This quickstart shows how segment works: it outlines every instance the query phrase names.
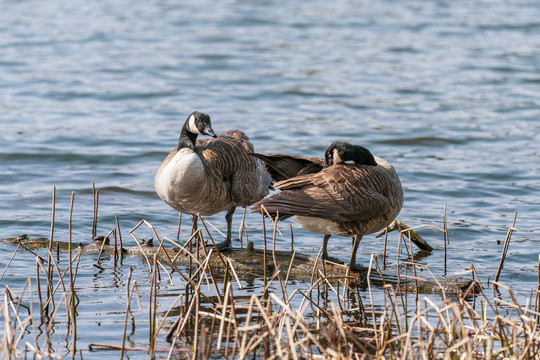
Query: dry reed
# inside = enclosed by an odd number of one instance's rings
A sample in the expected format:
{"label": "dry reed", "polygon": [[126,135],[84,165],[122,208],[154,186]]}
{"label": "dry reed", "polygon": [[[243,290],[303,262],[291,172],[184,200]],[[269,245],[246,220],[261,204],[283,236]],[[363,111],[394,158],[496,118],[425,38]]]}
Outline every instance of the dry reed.
{"label": "dry reed", "polygon": [[[143,220],[130,231],[146,262],[147,281],[132,280],[132,267],[127,275],[125,320],[118,332],[122,334],[121,342],[109,344],[90,344],[88,351],[117,352],[120,358],[143,351],[150,358],[175,357],[197,359],[221,358],[288,359],[318,358],[323,359],[458,359],[537,358],[540,350],[540,287],[533,289],[526,305],[520,304],[511,288],[495,281],[492,295],[471,286],[461,294],[449,296],[427,265],[419,263],[413,255],[410,231],[416,228],[404,229],[399,235],[398,263],[402,242],[410,258],[399,266],[395,276],[384,275],[373,253],[364,279],[356,274],[336,275],[327,271],[325,263],[317,259],[314,265],[311,280],[291,286],[290,277],[297,251],[292,256],[286,272],[280,269],[275,252],[278,223],[272,218],[272,248],[267,248],[266,227],[263,216],[264,262],[264,286],[246,295],[244,280],[230,259],[220,255],[217,262],[212,261],[215,243],[207,225],[214,226],[206,219],[201,218],[206,234],[199,228],[195,229],[183,245],[160,236],[152,225]],[[51,334],[59,313],[63,313],[72,336],[66,337],[70,357],[77,357],[76,339],[86,335],[77,332],[77,294],[75,290],[81,252],[72,257],[70,245],[68,252],[68,264],[61,268],[52,255],[52,242],[56,196],[54,189],[51,241],[46,249],[48,257],[44,259],[36,255],[36,279],[29,279],[18,295],[6,285],[0,309],[3,318],[0,351],[6,360],[24,357],[49,358],[62,358],[64,354],[56,353],[51,346]],[[148,318],[149,341],[139,347],[126,347],[129,317],[134,322],[131,306],[134,298],[140,302],[139,289],[150,295],[146,309]],[[157,296],[165,296],[159,285],[166,281],[178,283],[190,290],[178,295],[169,309],[162,309]],[[158,252],[150,259],[134,233],[143,223],[149,227],[159,244]],[[165,239],[179,247],[178,256],[188,256],[192,262],[190,267],[179,267],[164,248]],[[419,291],[420,283],[436,283],[442,291],[441,295],[429,296]],[[99,191],[95,190],[93,236],[97,228],[97,204]],[[445,205],[443,229],[431,226],[442,232],[444,244],[448,242]],[[69,237],[71,245],[71,220],[74,195],[72,193],[69,224]],[[115,218],[117,227],[109,232],[121,236],[119,220]],[[247,234],[244,218],[238,235]],[[468,273],[479,282],[474,265]],[[31,298],[38,292],[38,311]],[[101,250],[95,263],[102,268],[107,265],[100,264]],[[507,236],[508,241],[515,225],[515,221]],[[161,278],[160,271],[165,271],[168,276]],[[46,325],[37,331],[36,324]],[[408,244],[402,235],[409,235]],[[383,270],[386,263],[386,253],[383,259]],[[179,312],[176,318],[171,317],[173,312]],[[199,251],[187,251],[188,246]],[[114,253],[114,267],[118,266]],[[124,247],[121,242],[119,257]],[[272,264],[266,264],[271,255]],[[18,255],[17,248],[11,259]]]}

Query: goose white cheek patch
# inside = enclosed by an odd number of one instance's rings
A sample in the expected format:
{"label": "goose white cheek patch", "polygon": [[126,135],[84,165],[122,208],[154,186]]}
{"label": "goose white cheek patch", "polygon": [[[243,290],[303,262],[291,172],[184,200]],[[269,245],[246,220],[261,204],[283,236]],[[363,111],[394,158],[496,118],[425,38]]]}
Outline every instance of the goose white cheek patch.
{"label": "goose white cheek patch", "polygon": [[337,149],[334,149],[333,152],[333,163],[336,164],[342,162],[342,160]]}
{"label": "goose white cheek patch", "polygon": [[188,130],[192,133],[202,135],[202,134],[198,129],[195,123],[195,119],[194,115],[191,115],[189,119],[188,126]]}

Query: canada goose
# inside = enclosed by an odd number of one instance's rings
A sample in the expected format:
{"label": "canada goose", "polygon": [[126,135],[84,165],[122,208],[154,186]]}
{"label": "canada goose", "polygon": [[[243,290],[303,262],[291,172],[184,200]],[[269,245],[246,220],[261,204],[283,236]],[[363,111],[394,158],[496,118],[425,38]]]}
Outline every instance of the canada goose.
{"label": "canada goose", "polygon": [[[171,151],[162,163],[155,176],[155,189],[160,198],[173,208],[181,212],[191,214],[196,227],[196,214],[207,216],[226,210],[227,233],[226,240],[218,245],[219,250],[231,250],[231,236],[232,216],[237,206],[245,207],[261,199],[268,194],[271,178],[262,165],[260,161],[249,155],[253,150],[253,146],[243,132],[238,130],[231,130],[225,135],[217,136],[213,131],[209,115],[195,110],[186,120],[181,130],[177,147]],[[198,135],[208,135],[214,139],[196,140]]]}
{"label": "canada goose", "polygon": [[383,229],[391,223],[400,211],[403,203],[403,190],[397,173],[387,161],[373,156],[369,150],[363,147],[339,141],[331,143],[325,153],[324,167],[317,171],[317,165],[322,163],[323,159],[295,161],[295,166],[286,166],[287,162],[294,162],[294,158],[279,154],[271,155],[254,155],[264,160],[266,167],[274,169],[269,173],[287,177],[287,169],[295,169],[299,175],[278,181],[274,186],[282,191],[254,204],[251,208],[252,212],[260,212],[263,205],[272,217],[279,213],[279,220],[291,217],[305,229],[314,232],[324,234],[322,253],[323,259],[338,260],[329,258],[327,251],[327,244],[331,235],[352,236],[353,246],[349,267],[354,270],[360,270],[356,263],[356,252],[362,236]]}

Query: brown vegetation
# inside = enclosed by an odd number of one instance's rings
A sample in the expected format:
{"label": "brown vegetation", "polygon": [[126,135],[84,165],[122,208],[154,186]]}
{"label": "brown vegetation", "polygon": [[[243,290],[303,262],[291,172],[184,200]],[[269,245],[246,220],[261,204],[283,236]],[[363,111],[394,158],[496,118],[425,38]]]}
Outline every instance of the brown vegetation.
{"label": "brown vegetation", "polygon": [[[446,285],[431,273],[430,269],[413,258],[397,267],[397,274],[385,274],[373,254],[366,273],[351,273],[334,270],[340,267],[317,260],[309,262],[311,276],[303,280],[304,286],[290,287],[296,253],[291,255],[287,264],[272,251],[278,230],[276,222],[272,222],[273,229],[267,229],[263,219],[264,241],[262,275],[264,286],[250,296],[236,296],[246,270],[237,268],[240,263],[218,253],[204,243],[215,244],[208,230],[208,221],[202,219],[206,232],[199,228],[183,245],[167,239],[184,250],[173,252],[164,250],[164,242],[150,223],[143,221],[129,232],[142,249],[134,232],[145,223],[151,229],[157,242],[157,251],[141,251],[140,255],[146,258],[150,280],[145,285],[131,280],[131,269],[126,287],[126,312],[124,326],[117,330],[124,336],[121,343],[91,345],[89,350],[115,352],[118,358],[137,351],[147,352],[150,357],[198,359],[218,358],[303,359],[442,359],[537,358],[540,351],[539,310],[539,291],[534,289],[527,305],[519,304],[510,288],[496,282],[492,284],[493,294],[484,293],[473,265],[468,273],[474,279],[458,292],[450,294]],[[54,199],[50,241],[46,249],[48,256],[43,258],[36,254],[36,274],[18,295],[6,285],[1,307],[4,335],[0,342],[0,350],[5,359],[28,357],[43,358],[61,358],[52,352],[49,337],[55,317],[59,311],[65,314],[72,358],[78,357],[77,338],[85,334],[77,334],[77,294],[75,288],[82,251],[72,249],[70,236],[69,246],[62,256],[68,256],[67,266],[61,268],[53,255]],[[133,301],[140,301],[137,290],[143,287],[150,293],[148,308],[150,335],[147,346],[142,348],[128,348],[125,341]],[[158,306],[158,283],[164,270],[171,279],[185,284],[185,293],[180,294],[171,308],[163,309]],[[441,301],[437,303],[422,290],[425,283],[436,284]],[[399,233],[399,241],[412,254],[406,228]],[[121,240],[119,223],[108,235]],[[114,267],[122,253],[121,244],[113,255]],[[106,242],[101,241],[96,267],[101,267],[100,256]],[[175,257],[186,256],[188,264],[177,265]],[[378,302],[373,299],[375,290],[383,294]],[[423,269],[429,278],[418,276],[417,269]],[[37,294],[39,309],[31,306]],[[213,289],[213,296],[204,292],[209,287]],[[442,237],[446,243],[446,224]],[[24,243],[20,242],[13,256]]]}

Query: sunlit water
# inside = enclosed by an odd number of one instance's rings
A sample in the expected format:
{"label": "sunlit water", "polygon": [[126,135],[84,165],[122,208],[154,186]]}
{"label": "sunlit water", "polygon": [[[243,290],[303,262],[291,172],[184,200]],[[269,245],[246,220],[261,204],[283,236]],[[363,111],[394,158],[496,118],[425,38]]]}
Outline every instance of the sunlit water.
{"label": "sunlit water", "polygon": [[[344,1],[276,1],[172,2],[0,1],[0,239],[25,233],[32,237],[50,236],[52,188],[57,185],[55,240],[67,240],[70,196],[74,190],[73,242],[89,243],[93,209],[92,182],[100,189],[99,234],[113,229],[117,215],[127,242],[129,230],[144,218],[163,236],[175,238],[178,214],[158,198],[153,189],[153,176],[164,156],[175,146],[181,124],[193,109],[209,112],[217,133],[236,128],[246,131],[258,152],[321,156],[330,142],[339,139],[363,145],[395,165],[405,189],[405,203],[399,219],[410,226],[431,225],[442,227],[445,203],[450,240],[446,273],[450,275],[474,266],[483,282],[494,279],[506,234],[517,211],[516,226],[500,281],[526,294],[537,283],[538,241],[540,99],[540,9],[535,1],[410,1],[406,2],[376,1],[353,2]],[[124,323],[126,267],[133,266],[140,281],[150,281],[144,274],[145,263],[137,258],[126,259],[124,266],[114,270],[110,260],[104,273],[92,266],[96,256],[81,260],[81,323],[79,347],[120,336],[112,323]],[[29,275],[35,274],[35,256],[21,251],[11,264],[1,283],[20,290]],[[440,276],[445,275],[442,234],[428,228],[421,233],[436,250],[420,260]],[[293,225],[296,250],[316,256],[322,239]],[[371,253],[382,256],[382,241],[366,235],[358,251],[358,262],[368,264]],[[350,250],[350,239],[335,237],[330,240],[330,253],[346,261]],[[247,214],[247,225],[256,246],[262,247],[260,216]],[[16,248],[11,244],[0,245],[0,262],[2,271]],[[396,241],[389,247],[389,266],[396,266]],[[223,213],[209,218],[218,228],[225,229]],[[144,330],[132,339],[134,347],[148,341]],[[277,248],[290,249],[287,235],[278,241]],[[242,215],[240,209],[234,219],[237,230]]]}

